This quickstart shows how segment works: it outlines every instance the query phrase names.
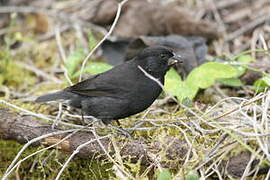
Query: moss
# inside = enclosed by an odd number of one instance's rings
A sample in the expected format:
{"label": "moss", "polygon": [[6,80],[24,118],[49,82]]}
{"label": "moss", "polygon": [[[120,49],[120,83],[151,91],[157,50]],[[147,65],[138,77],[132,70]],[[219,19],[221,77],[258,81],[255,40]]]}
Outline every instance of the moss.
{"label": "moss", "polygon": [[[60,153],[56,150],[49,150],[32,157],[27,160],[21,164],[19,168],[17,173],[21,179],[47,179],[45,180],[54,179],[61,168],[61,165],[65,162],[69,155],[68,154]],[[111,168],[111,164],[104,161],[98,161],[94,159],[90,159],[74,158],[69,164],[63,173],[60,179],[97,179],[95,180],[114,178]],[[5,152],[0,154],[0,177],[2,176],[6,169],[14,158],[23,145],[21,145],[12,141],[0,140],[0,152]],[[25,157],[30,154],[42,148],[43,147],[30,147],[23,153],[22,157]],[[10,177],[10,179],[15,179],[16,174],[13,172]]]}
{"label": "moss", "polygon": [[9,51],[7,50],[0,49],[0,85],[4,85],[15,90],[26,88],[28,88],[35,83],[35,78],[34,78],[32,73],[26,70],[19,66],[13,61]]}

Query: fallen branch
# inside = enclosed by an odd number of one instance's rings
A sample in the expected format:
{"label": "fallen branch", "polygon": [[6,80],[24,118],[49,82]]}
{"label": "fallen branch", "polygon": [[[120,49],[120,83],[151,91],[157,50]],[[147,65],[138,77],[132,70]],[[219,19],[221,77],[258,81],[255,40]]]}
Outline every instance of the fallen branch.
{"label": "fallen branch", "polygon": [[[36,138],[39,140],[37,141],[33,141],[32,145],[35,146],[43,145],[48,147],[56,144],[60,151],[71,153],[75,151],[77,156],[84,158],[92,158],[93,156],[101,158],[105,158],[104,148],[110,155],[115,154],[110,136],[102,137],[97,141],[95,135],[91,131],[87,132],[83,131],[75,133],[67,138],[72,132],[66,133],[59,133],[64,131],[60,128],[52,129],[50,124],[40,121],[33,117],[29,116],[21,116],[17,113],[12,112],[8,109],[4,108],[0,108],[0,134],[3,139],[10,140],[14,140],[20,143],[26,143]],[[142,165],[150,165],[153,161],[149,153],[157,153],[164,150],[164,145],[168,145],[165,150],[167,159],[175,161],[172,163],[168,163],[164,161],[163,165],[166,167],[174,167],[177,165],[181,164],[182,159],[185,159],[186,154],[188,151],[188,146],[186,142],[178,138],[170,137],[165,137],[167,138],[160,139],[148,144],[142,140],[120,140],[115,143],[119,148],[121,157],[128,157],[132,162],[136,162],[140,160]],[[80,148],[81,144],[88,144]],[[100,141],[103,145],[103,147],[100,146]],[[51,134],[50,136],[46,136],[47,134]],[[46,137],[41,139],[41,136]],[[60,144],[59,141],[63,141]],[[64,141],[63,138],[66,138]]]}

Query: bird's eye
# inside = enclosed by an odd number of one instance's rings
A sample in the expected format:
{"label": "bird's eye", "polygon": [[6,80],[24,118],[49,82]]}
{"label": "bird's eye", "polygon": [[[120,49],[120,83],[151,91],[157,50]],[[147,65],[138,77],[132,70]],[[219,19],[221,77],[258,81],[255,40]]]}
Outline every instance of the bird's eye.
{"label": "bird's eye", "polygon": [[160,56],[163,60],[164,58],[165,60],[166,56],[165,54],[161,54]]}

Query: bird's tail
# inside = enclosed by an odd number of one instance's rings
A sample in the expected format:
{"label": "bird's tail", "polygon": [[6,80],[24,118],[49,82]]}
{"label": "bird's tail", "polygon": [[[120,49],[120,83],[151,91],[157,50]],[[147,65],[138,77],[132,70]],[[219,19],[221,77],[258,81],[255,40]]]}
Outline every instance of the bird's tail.
{"label": "bird's tail", "polygon": [[36,102],[43,102],[54,101],[63,100],[67,100],[71,98],[68,92],[60,91],[57,92],[48,94],[38,97],[35,101]]}

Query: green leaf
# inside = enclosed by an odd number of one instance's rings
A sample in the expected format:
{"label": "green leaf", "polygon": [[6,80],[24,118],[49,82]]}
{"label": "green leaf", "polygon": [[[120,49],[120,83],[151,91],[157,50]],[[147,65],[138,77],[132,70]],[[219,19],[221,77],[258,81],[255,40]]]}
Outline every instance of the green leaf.
{"label": "green leaf", "polygon": [[189,172],[186,177],[185,179],[188,180],[199,180],[200,178],[197,171],[192,171],[194,170],[190,171]]}
{"label": "green leaf", "polygon": [[243,55],[238,56],[236,60],[237,61],[243,63],[248,63],[256,61],[256,59],[255,59],[251,56],[247,54],[243,54]]}
{"label": "green leaf", "polygon": [[233,67],[236,69],[237,73],[238,74],[234,77],[239,77],[243,75],[246,71],[247,68],[243,65],[238,65]]}
{"label": "green leaf", "polygon": [[183,83],[180,76],[179,75],[176,70],[172,69],[170,69],[167,73],[165,77],[165,86],[164,86],[166,91],[174,95],[177,95],[178,91],[179,93],[179,88],[181,88],[180,85],[180,83]]}
{"label": "green leaf", "polygon": [[[165,77],[165,90],[171,94],[177,97],[179,101],[184,102],[188,99],[192,100],[196,95],[199,89],[201,88],[205,89],[214,84],[218,79],[225,78],[233,78],[237,73],[236,69],[233,67],[229,65],[224,64],[215,62],[210,62],[202,65],[194,69],[188,76],[186,80],[187,81],[182,81],[181,78],[177,72],[173,69],[170,70]],[[232,79],[230,83],[235,85],[239,85],[238,81]]]}
{"label": "green leaf", "polygon": [[266,76],[261,79],[264,81],[269,87],[270,85],[270,76]]}
{"label": "green leaf", "polygon": [[157,177],[157,180],[171,180],[172,178],[171,174],[168,170],[164,170],[160,172]]}
{"label": "green leaf", "polygon": [[175,69],[170,69],[167,73],[165,77],[165,86],[164,84],[165,91],[177,97],[179,101],[181,101],[186,98],[191,99],[193,99],[195,96],[199,88],[195,87],[189,87],[186,83],[182,81],[180,76]]}
{"label": "green leaf", "polygon": [[93,75],[101,73],[106,71],[112,68],[112,66],[106,63],[102,62],[91,62],[86,66],[84,71],[87,72],[91,73]]}
{"label": "green leaf", "polygon": [[75,73],[76,73],[78,68],[82,61],[84,57],[84,53],[82,49],[78,49],[76,50],[70,54],[67,58],[67,63],[66,61],[65,66],[68,72],[68,75],[73,78]]}
{"label": "green leaf", "polygon": [[236,87],[243,86],[243,84],[240,79],[234,77],[232,78],[223,78],[216,80],[219,82],[225,85],[230,86]]}
{"label": "green leaf", "polygon": [[0,75],[0,85],[2,85],[5,79],[3,75],[1,73]]}
{"label": "green leaf", "polygon": [[[90,62],[89,65],[88,63],[84,69],[83,73],[87,72],[91,74],[92,75],[98,74],[106,71],[112,68],[112,66],[106,63],[102,62]],[[80,73],[80,71],[76,72],[73,76],[74,77],[79,77]]]}
{"label": "green leaf", "polygon": [[191,108],[192,106],[193,108],[193,104],[192,99],[191,99],[187,97],[186,97],[182,99],[181,102],[181,103],[187,107]]}
{"label": "green leaf", "polygon": [[257,93],[260,92],[264,92],[266,88],[269,88],[270,86],[270,78],[269,76],[265,76],[255,81],[253,85],[256,87],[256,91]]}
{"label": "green leaf", "polygon": [[229,65],[216,62],[208,62],[194,69],[188,76],[186,81],[189,86],[195,88],[195,87],[202,88],[204,89],[209,87],[214,84],[214,83],[217,79],[224,78],[231,78],[237,75],[237,72],[234,67],[233,67]]}
{"label": "green leaf", "polygon": [[263,78],[256,80],[253,85],[257,87],[264,88],[268,87],[268,84],[263,80],[261,79]]}
{"label": "green leaf", "polygon": [[253,85],[255,87],[254,91],[255,89],[256,93],[264,92],[266,88],[268,88],[270,85],[269,85],[263,80],[261,79],[263,78],[259,79],[256,81],[255,81]]}
{"label": "green leaf", "polygon": [[233,66],[236,68],[237,72],[236,78],[237,77],[239,77],[243,75],[246,71],[248,63],[256,61],[256,59],[255,59],[251,56],[247,54],[244,54],[237,56],[235,60],[240,63],[243,65],[241,65]]}
{"label": "green leaf", "polygon": [[88,42],[89,44],[88,45],[90,50],[92,50],[98,43],[98,42],[94,37],[94,35],[92,31],[90,31],[87,33],[88,37]]}

